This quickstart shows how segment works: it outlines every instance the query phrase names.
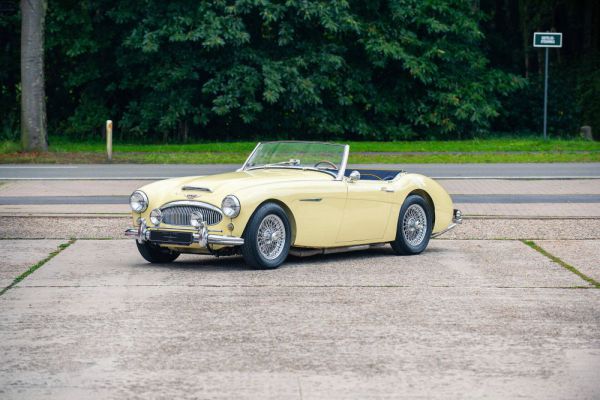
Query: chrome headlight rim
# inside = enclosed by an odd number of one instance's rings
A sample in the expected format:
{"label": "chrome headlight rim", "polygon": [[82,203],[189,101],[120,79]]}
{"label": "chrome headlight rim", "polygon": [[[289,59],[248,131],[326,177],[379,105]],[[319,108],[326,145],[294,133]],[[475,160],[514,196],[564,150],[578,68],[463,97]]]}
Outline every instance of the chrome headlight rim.
{"label": "chrome headlight rim", "polygon": [[[140,190],[135,190],[131,195],[129,201],[131,210],[137,213],[141,213],[147,210],[149,203],[148,197],[144,192]],[[140,204],[141,206],[136,208],[133,204]],[[139,196],[139,198],[134,200],[134,196]]]}
{"label": "chrome headlight rim", "polygon": [[224,215],[229,218],[233,218],[237,217],[240,213],[241,209],[241,204],[239,200],[236,196],[232,195],[228,195],[222,200],[221,207]]}

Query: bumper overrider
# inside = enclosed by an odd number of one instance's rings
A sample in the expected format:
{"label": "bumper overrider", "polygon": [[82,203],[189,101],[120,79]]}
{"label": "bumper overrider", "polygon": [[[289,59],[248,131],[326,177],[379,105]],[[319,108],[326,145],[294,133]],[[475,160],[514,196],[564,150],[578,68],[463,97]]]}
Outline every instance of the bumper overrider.
{"label": "bumper overrider", "polygon": [[206,224],[202,221],[196,228],[185,230],[178,230],[166,229],[148,228],[146,220],[141,217],[139,227],[130,228],[125,231],[125,236],[136,239],[139,243],[148,242],[166,245],[180,245],[187,246],[195,244],[205,248],[209,245],[236,246],[240,246],[244,244],[244,239],[238,237],[210,234]]}
{"label": "bumper overrider", "polygon": [[431,235],[431,238],[434,238],[440,236],[445,233],[455,228],[457,225],[462,224],[462,213],[459,209],[454,209],[452,223],[445,229],[439,232],[435,233]]}

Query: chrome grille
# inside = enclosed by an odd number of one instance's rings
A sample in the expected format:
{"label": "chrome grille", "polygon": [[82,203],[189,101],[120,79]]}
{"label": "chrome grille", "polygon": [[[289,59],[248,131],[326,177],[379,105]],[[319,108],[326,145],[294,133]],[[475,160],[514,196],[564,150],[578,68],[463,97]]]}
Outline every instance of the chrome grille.
{"label": "chrome grille", "polygon": [[190,220],[192,212],[199,212],[203,215],[204,219],[208,225],[214,225],[218,223],[222,220],[222,214],[218,211],[207,207],[192,205],[175,205],[173,206],[169,206],[161,209],[163,217],[162,221],[166,224],[180,226],[191,226]]}

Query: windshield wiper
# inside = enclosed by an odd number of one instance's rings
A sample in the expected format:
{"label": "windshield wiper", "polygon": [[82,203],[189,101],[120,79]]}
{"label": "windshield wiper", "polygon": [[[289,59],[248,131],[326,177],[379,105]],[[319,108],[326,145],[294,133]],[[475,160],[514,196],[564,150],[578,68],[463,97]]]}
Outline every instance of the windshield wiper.
{"label": "windshield wiper", "polygon": [[279,166],[283,165],[296,166],[300,166],[301,164],[300,160],[295,159],[291,159],[287,161],[283,161],[275,163],[268,164],[264,164],[263,167]]}

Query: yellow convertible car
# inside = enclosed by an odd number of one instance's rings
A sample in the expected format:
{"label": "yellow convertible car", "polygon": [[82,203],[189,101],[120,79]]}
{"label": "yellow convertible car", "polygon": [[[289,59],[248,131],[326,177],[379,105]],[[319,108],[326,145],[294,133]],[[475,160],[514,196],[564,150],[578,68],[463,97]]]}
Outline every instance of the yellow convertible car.
{"label": "yellow convertible car", "polygon": [[427,177],[402,171],[347,170],[349,145],[314,142],[280,141],[259,143],[241,168],[234,172],[208,176],[196,176],[162,180],[145,186],[132,193],[130,200],[134,227],[127,229],[126,235],[135,238],[139,252],[150,263],[164,263],[173,261],[182,253],[222,255],[241,254],[249,266],[263,269],[278,268],[290,254],[302,256],[365,249],[390,243],[395,254],[409,255],[423,253],[430,239],[445,232],[461,222],[461,212],[454,209],[451,198],[439,184]]}

